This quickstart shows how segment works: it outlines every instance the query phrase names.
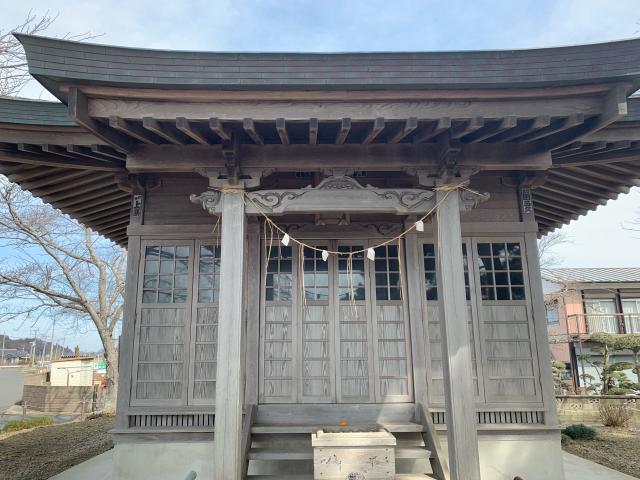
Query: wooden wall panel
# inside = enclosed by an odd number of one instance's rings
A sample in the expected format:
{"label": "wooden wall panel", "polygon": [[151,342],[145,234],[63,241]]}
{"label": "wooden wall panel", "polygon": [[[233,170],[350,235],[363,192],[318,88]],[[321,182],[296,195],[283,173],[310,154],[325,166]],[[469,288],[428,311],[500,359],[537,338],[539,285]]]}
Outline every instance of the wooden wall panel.
{"label": "wooden wall panel", "polygon": [[196,319],[192,336],[193,361],[192,366],[191,397],[194,403],[200,403],[213,404],[215,399],[217,360],[218,318],[218,305],[205,306],[197,307]]}
{"label": "wooden wall panel", "polygon": [[402,304],[389,304],[387,305],[377,305],[376,310],[377,336],[377,348],[376,352],[378,367],[379,397],[377,401],[385,402],[396,401],[410,401],[411,387],[410,367],[408,356],[410,355],[407,338],[408,334],[408,327],[404,317],[404,308]]}
{"label": "wooden wall panel", "polygon": [[141,308],[137,347],[137,363],[134,367],[135,371],[134,400],[152,403],[167,401],[171,403],[182,400],[183,396],[184,368],[187,351],[185,344],[186,336],[187,315],[185,309],[169,307],[165,308]]}
{"label": "wooden wall panel", "polygon": [[[437,302],[427,302],[425,322],[428,340],[428,355],[430,378],[428,387],[430,401],[439,404],[444,402],[444,390],[442,362],[441,330],[440,321],[440,310]],[[480,355],[476,346],[475,330],[473,326],[472,306],[467,304],[468,318],[469,337],[473,347],[471,350],[473,382],[477,399],[480,399],[480,387],[478,377],[478,366],[477,359]]]}
{"label": "wooden wall panel", "polygon": [[333,337],[329,305],[307,305],[302,308],[301,340],[302,344],[301,375],[302,388],[300,394],[302,402],[331,402],[335,400],[335,391],[333,365],[331,358]]}
{"label": "wooden wall panel", "polygon": [[297,371],[295,363],[294,340],[294,326],[292,314],[292,305],[265,305],[263,337],[262,345],[263,369],[261,374],[262,380],[262,400],[267,403],[283,403],[296,402],[296,385]]}
{"label": "wooden wall panel", "polygon": [[527,305],[505,305],[490,304],[481,306],[482,329],[486,354],[485,361],[485,370],[486,376],[485,385],[487,401],[492,402],[527,401],[536,401],[539,396],[538,385],[536,380],[535,355],[533,344],[535,340],[532,330]]}
{"label": "wooden wall panel", "polygon": [[342,302],[339,306],[339,326],[338,331],[339,359],[340,365],[338,371],[338,402],[350,403],[367,402],[373,401],[374,393],[372,386],[372,362],[370,322],[368,321],[366,305],[351,305],[347,302]]}
{"label": "wooden wall panel", "polygon": [[174,174],[151,179],[150,182],[157,181],[157,186],[148,190],[146,194],[144,222],[147,225],[181,225],[214,224],[217,218],[210,215],[199,205],[193,204],[189,199],[190,194],[199,194],[207,189],[208,183],[205,178],[195,174],[187,175]]}

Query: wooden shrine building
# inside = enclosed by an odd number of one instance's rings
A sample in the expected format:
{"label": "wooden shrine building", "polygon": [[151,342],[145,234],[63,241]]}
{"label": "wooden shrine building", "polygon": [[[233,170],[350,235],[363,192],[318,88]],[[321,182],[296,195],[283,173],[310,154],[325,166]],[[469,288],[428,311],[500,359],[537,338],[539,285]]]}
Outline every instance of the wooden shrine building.
{"label": "wooden shrine building", "polygon": [[[640,40],[534,50],[419,53],[208,53],[132,49],[18,35],[26,50],[30,73],[62,103],[0,98],[0,174],[128,250],[127,289],[120,350],[120,375],[113,479],[182,479],[193,471],[199,479],[314,478],[311,433],[346,422],[353,431],[375,424],[395,436],[395,478],[562,480],[563,475],[536,239],[640,184],[640,101],[629,96],[640,87]],[[345,471],[345,480],[367,478],[362,472]]]}

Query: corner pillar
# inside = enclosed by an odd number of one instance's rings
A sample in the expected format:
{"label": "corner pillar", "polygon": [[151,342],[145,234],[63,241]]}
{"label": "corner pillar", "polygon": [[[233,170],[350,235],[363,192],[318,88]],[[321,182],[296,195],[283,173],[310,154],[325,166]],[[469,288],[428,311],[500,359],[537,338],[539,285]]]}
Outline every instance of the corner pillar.
{"label": "corner pillar", "polygon": [[216,480],[240,480],[242,476],[243,455],[242,448],[242,428],[244,397],[245,359],[244,351],[245,333],[244,309],[245,239],[246,221],[244,205],[243,190],[221,193],[222,217],[221,244],[221,277],[219,310],[218,335],[217,370],[215,416],[215,453],[214,460]]}
{"label": "corner pillar", "polygon": [[442,202],[437,212],[437,221],[436,225],[440,279],[438,291],[440,297],[442,350],[444,377],[444,388],[446,408],[449,461],[451,480],[480,480],[480,473],[476,418],[475,394],[471,375],[472,367],[471,343],[468,332],[460,216],[460,193],[456,190],[448,193],[439,191],[437,195],[438,202]]}

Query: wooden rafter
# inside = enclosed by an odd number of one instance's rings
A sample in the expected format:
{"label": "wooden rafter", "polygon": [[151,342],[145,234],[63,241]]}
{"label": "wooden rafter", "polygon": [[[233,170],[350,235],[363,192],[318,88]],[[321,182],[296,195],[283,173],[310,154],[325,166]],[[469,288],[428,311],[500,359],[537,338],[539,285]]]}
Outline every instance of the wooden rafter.
{"label": "wooden rafter", "polygon": [[114,129],[134,139],[147,144],[155,144],[159,143],[157,136],[144,129],[139,125],[117,116],[111,116],[109,119],[109,126]]}
{"label": "wooden rafter", "polygon": [[176,128],[184,134],[193,140],[202,145],[210,145],[211,143],[208,138],[201,133],[196,128],[189,120],[184,117],[177,117],[176,120]]}
{"label": "wooden rafter", "polygon": [[465,136],[470,134],[480,129],[484,126],[485,122],[483,117],[477,116],[467,121],[454,125],[451,130],[451,139],[456,140],[460,139]]}
{"label": "wooden rafter", "polygon": [[177,134],[173,132],[168,128],[161,124],[155,119],[151,117],[143,117],[142,122],[143,128],[150,131],[159,137],[170,143],[178,145],[184,145],[185,143]]}
{"label": "wooden rafter", "polygon": [[118,172],[123,171],[123,166],[100,161],[82,160],[66,157],[67,158],[50,155],[44,155],[30,154],[22,152],[16,152],[10,154],[0,151],[0,161],[12,163],[18,163],[29,164],[39,166],[43,166],[89,170]]}
{"label": "wooden rafter", "polygon": [[388,139],[388,143],[398,143],[408,136],[410,134],[415,131],[418,126],[418,121],[416,117],[409,117],[406,121],[401,129]]}
{"label": "wooden rafter", "polygon": [[116,160],[126,160],[126,155],[119,152],[109,147],[97,144],[93,144],[91,147],[91,151],[110,158]]}
{"label": "wooden rafter", "polygon": [[445,131],[451,128],[452,123],[451,118],[447,117],[442,117],[435,121],[423,132],[416,135],[413,140],[413,143],[424,143],[436,137],[441,134]]}
{"label": "wooden rafter", "polygon": [[212,131],[219,137],[221,141],[231,141],[231,135],[226,130],[223,125],[221,120],[218,118],[212,117],[214,118],[209,118],[209,127],[211,131]]}
{"label": "wooden rafter", "polygon": [[464,143],[471,143],[480,142],[507,130],[509,130],[517,126],[517,117],[513,116],[507,116],[505,118],[489,123],[478,129],[462,137],[461,140]]}
{"label": "wooden rafter", "polygon": [[518,121],[516,126],[510,129],[504,131],[486,139],[489,143],[494,143],[510,141],[517,138],[548,127],[551,121],[549,115],[542,115],[529,120],[523,119]]}
{"label": "wooden rafter", "polygon": [[261,135],[257,131],[253,119],[249,118],[244,118],[242,123],[244,130],[254,143],[258,145],[264,145],[264,140]]}
{"label": "wooden rafter", "polygon": [[565,118],[556,119],[548,126],[515,138],[515,141],[520,142],[531,142],[537,140],[543,139],[551,135],[571,128],[584,123],[585,117],[583,113],[574,113]]}
{"label": "wooden rafter", "polygon": [[365,145],[373,142],[384,129],[385,127],[385,121],[383,117],[377,117],[374,121],[371,128],[362,142]]}
{"label": "wooden rafter", "polygon": [[313,145],[317,144],[318,135],[319,127],[319,123],[318,118],[311,118],[309,121],[309,144]]}
{"label": "wooden rafter", "polygon": [[344,144],[349,133],[351,128],[351,118],[342,118],[338,132],[335,139],[335,144]]}
{"label": "wooden rafter", "polygon": [[290,141],[289,136],[287,131],[286,122],[284,118],[277,118],[275,122],[276,130],[280,139],[281,143],[284,145],[289,145]]}

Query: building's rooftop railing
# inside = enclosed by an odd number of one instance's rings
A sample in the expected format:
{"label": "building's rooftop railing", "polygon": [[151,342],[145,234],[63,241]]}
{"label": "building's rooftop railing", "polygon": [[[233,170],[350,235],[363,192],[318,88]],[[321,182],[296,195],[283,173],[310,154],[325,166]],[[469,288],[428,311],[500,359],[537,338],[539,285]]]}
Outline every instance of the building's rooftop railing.
{"label": "building's rooftop railing", "polygon": [[640,313],[605,313],[603,314],[576,314],[568,315],[567,320],[567,327],[569,336],[577,336],[588,335],[601,332],[614,334],[633,333],[640,333]]}

